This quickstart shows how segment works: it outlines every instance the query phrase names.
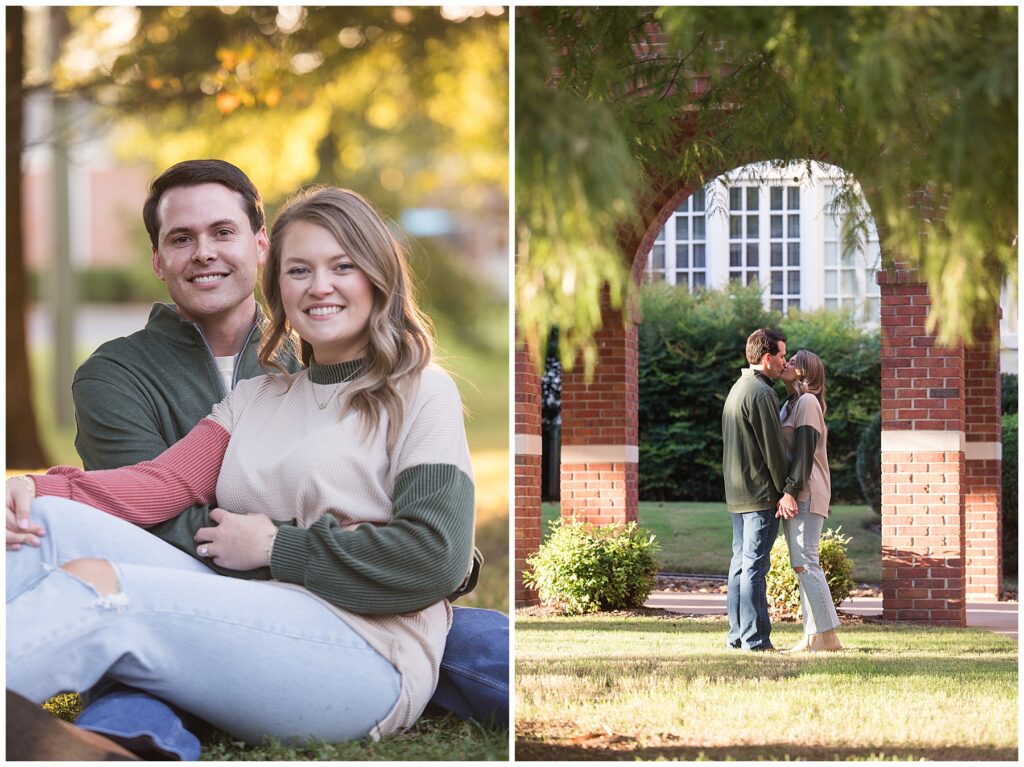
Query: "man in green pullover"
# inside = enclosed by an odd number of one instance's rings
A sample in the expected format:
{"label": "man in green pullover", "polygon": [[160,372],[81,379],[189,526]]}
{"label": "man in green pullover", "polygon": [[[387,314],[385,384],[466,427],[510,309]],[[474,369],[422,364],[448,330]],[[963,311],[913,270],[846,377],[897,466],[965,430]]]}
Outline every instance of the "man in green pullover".
{"label": "man in green pullover", "polygon": [[[254,296],[258,273],[269,247],[262,198],[248,177],[237,167],[219,160],[189,160],[171,167],[153,182],[142,213],[152,243],[152,269],[165,284],[174,305],[155,304],[144,330],[103,344],[76,372],[73,389],[78,428],[76,447],[87,470],[113,468],[153,459],[184,436],[241,380],[264,374],[256,358],[263,318]],[[495,611],[456,607],[433,703],[466,718],[508,720],[508,656],[507,617]],[[166,721],[146,721],[121,728],[117,717],[144,710],[159,718],[154,698],[139,706],[141,693],[122,691],[97,698],[83,713],[79,721],[100,723],[94,729],[117,738],[132,728],[158,733],[169,729]],[[208,507],[197,506],[148,530],[168,543],[196,557],[194,534],[199,528],[212,526]],[[247,572],[225,570],[206,558],[204,564],[225,576],[255,579],[271,579],[269,567]],[[419,574],[409,571],[410,611],[427,606],[415,602]],[[397,549],[391,559],[398,565],[416,560]],[[281,361],[293,372],[298,366],[292,357]],[[352,587],[366,590],[364,580]]]}
{"label": "man in green pullover", "polygon": [[780,377],[785,365],[786,337],[771,329],[760,329],[749,335],[746,346],[746,359],[751,367],[744,369],[727,397],[722,416],[723,444],[723,472],[727,505],[732,515],[733,536],[727,599],[729,623],[727,646],[755,651],[772,651],[765,577],[770,569],[770,553],[778,532],[779,516],[787,517],[797,514],[797,503],[787,479],[788,467],[779,418],[779,401],[772,387],[772,382]]}

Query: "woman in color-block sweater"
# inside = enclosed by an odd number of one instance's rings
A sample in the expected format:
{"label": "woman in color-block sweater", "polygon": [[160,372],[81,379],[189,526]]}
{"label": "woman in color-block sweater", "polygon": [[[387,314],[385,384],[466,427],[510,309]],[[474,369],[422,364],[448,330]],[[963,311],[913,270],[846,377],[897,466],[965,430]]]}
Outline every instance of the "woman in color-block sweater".
{"label": "woman in color-block sweater", "polygon": [[[86,690],[104,675],[151,692],[250,742],[267,735],[291,741],[315,738],[333,742],[400,731],[415,723],[433,692],[452,612],[446,598],[466,577],[472,554],[474,491],[460,396],[449,375],[430,365],[432,342],[427,323],[415,307],[403,255],[374,209],[354,192],[327,187],[298,196],[281,211],[274,225],[262,284],[271,315],[259,357],[270,365],[282,343],[296,343],[305,369],[291,376],[284,372],[242,382],[182,440],[152,461],[114,470],[87,472],[66,467],[7,482],[8,519],[30,513],[48,532],[39,545],[8,553],[7,687],[36,702],[66,690]],[[137,528],[167,519],[195,503],[214,505],[214,525],[196,532],[197,554],[239,572],[267,566],[273,581],[221,578],[196,560]],[[90,560],[83,540],[116,541],[116,556]],[[373,599],[339,586],[339,573],[372,586]],[[394,563],[400,559],[407,574],[411,563],[418,578],[396,577]]]}
{"label": "woman in color-block sweater", "polygon": [[783,437],[790,464],[789,478],[797,489],[798,514],[782,521],[791,563],[798,578],[805,637],[788,652],[799,652],[842,649],[836,631],[840,624],[824,573],[819,563],[818,551],[823,524],[828,515],[831,493],[830,476],[826,448],[828,430],[824,422],[826,385],[824,367],[819,357],[810,351],[800,350],[789,359],[781,377],[789,395],[780,412]]}

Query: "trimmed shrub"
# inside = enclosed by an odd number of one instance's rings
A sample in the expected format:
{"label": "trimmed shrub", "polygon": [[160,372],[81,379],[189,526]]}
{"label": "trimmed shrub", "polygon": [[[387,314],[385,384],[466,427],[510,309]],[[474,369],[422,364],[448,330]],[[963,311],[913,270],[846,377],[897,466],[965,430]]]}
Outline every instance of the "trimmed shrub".
{"label": "trimmed shrub", "polygon": [[[790,353],[804,347],[817,353],[826,364],[828,391],[828,452],[832,478],[832,497],[835,502],[860,502],[861,496],[856,476],[857,443],[866,424],[880,411],[881,350],[878,332],[858,329],[850,312],[819,311],[807,313],[793,312],[786,318],[764,309],[757,287],[730,286],[727,291],[701,291],[691,295],[685,289],[661,283],[644,286],[641,292],[642,323],[639,328],[639,492],[642,499],[723,501],[721,415],[727,393],[746,364],[744,350],[747,336],[758,327],[776,327],[787,335]],[[785,395],[781,384],[776,387],[782,403]]]}
{"label": "trimmed shrub", "polygon": [[[788,549],[784,535],[780,534],[771,552],[771,568],[767,576],[767,593],[770,613],[774,619],[798,619],[801,611],[798,578],[790,564]],[[840,528],[824,530],[819,545],[819,561],[824,573],[836,608],[848,598],[855,585],[852,575],[854,562],[848,557],[846,547],[851,538],[840,534]]]}
{"label": "trimmed shrub", "polygon": [[1018,413],[1002,417],[1002,487],[1003,491],[1002,508],[1002,532],[1003,570],[1005,574],[1016,575],[1018,564]]}
{"label": "trimmed shrub", "polygon": [[536,554],[526,561],[530,569],[523,573],[523,582],[527,587],[538,591],[544,603],[559,608],[565,615],[577,615],[607,610],[641,607],[656,584],[657,563],[655,555],[659,547],[654,535],[632,522],[624,526],[616,524],[598,526],[574,520],[568,521],[559,519],[551,523],[552,532]]}
{"label": "trimmed shrub", "polygon": [[1003,415],[1014,414],[1018,412],[1018,375],[1014,373],[1001,373],[1001,412]]}
{"label": "trimmed shrub", "polygon": [[857,451],[856,471],[858,480],[865,502],[870,505],[876,514],[881,515],[881,415],[879,412],[869,423],[862,432]]}

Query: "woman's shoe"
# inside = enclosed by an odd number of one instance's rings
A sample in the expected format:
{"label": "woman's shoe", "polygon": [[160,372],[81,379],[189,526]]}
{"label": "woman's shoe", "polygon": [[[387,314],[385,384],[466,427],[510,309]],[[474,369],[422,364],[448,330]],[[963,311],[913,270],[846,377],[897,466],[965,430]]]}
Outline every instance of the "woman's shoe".
{"label": "woman's shoe", "polygon": [[818,652],[826,649],[821,634],[813,634],[809,635],[805,635],[797,645],[785,651],[786,654],[795,654],[807,652]]}

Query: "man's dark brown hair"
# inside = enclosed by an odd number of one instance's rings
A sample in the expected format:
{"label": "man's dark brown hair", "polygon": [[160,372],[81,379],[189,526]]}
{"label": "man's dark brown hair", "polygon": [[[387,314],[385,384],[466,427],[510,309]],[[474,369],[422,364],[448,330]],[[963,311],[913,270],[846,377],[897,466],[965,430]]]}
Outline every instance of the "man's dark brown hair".
{"label": "man's dark brown hair", "polygon": [[787,338],[779,332],[766,328],[762,328],[753,332],[748,338],[746,344],[746,358],[748,363],[752,365],[759,364],[765,354],[774,355],[779,352],[779,342],[786,342]]}
{"label": "man's dark brown hair", "polygon": [[250,179],[237,167],[223,160],[204,159],[183,161],[169,168],[152,182],[143,210],[143,218],[153,249],[157,247],[160,225],[157,209],[162,195],[169,189],[215,183],[237,192],[242,196],[246,213],[253,233],[258,232],[265,222],[264,206],[260,194]]}

